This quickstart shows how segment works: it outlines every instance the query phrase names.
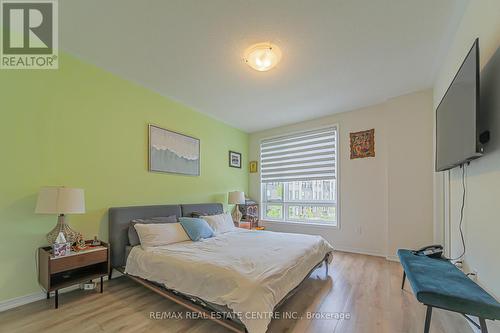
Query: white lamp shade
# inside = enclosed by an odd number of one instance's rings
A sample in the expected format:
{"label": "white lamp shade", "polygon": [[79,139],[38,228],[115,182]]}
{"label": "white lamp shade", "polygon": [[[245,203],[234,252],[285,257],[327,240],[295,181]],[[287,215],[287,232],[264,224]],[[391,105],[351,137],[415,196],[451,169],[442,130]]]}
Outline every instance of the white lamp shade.
{"label": "white lamp shade", "polygon": [[44,214],[80,214],[85,213],[85,209],[84,190],[78,188],[56,187],[42,187],[39,192],[35,213]]}
{"label": "white lamp shade", "polygon": [[244,204],[245,202],[245,197],[244,192],[236,191],[232,191],[234,192],[229,192],[228,197],[228,203],[231,204]]}

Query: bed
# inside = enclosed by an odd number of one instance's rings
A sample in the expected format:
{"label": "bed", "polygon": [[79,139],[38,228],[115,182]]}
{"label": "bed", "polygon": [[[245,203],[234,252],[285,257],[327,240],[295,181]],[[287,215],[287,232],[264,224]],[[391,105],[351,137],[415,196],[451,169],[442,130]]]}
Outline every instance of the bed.
{"label": "bed", "polygon": [[253,231],[239,229],[197,242],[182,242],[145,250],[138,246],[133,247],[129,245],[127,232],[131,220],[139,218],[149,218],[161,216],[190,216],[194,213],[203,214],[216,214],[224,212],[221,204],[191,204],[189,205],[168,205],[113,208],[109,209],[109,234],[111,253],[111,266],[135,281],[199,314],[237,332],[261,333],[266,331],[275,311],[295,292],[300,284],[317,268],[331,261],[333,248],[319,236],[277,233],[268,231]]}

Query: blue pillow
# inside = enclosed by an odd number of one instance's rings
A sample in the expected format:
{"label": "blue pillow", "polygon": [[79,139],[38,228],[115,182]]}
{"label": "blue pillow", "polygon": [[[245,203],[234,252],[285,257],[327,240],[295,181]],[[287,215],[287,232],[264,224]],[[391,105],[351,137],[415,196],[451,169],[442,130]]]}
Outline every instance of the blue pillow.
{"label": "blue pillow", "polygon": [[213,229],[209,225],[206,221],[200,218],[179,217],[179,221],[189,237],[193,241],[199,241],[200,239],[213,237],[214,235]]}

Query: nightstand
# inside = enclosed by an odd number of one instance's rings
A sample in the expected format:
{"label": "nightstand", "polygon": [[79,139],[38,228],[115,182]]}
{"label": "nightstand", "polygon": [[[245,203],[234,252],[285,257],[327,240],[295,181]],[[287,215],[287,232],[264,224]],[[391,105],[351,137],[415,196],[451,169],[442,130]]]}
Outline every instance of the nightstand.
{"label": "nightstand", "polygon": [[247,221],[243,220],[241,221],[240,221],[237,227],[249,230],[265,230],[265,228],[266,227],[262,226],[255,227],[255,222]]}
{"label": "nightstand", "polygon": [[[39,284],[47,291],[47,299],[50,299],[50,291],[55,291],[55,308],[58,309],[58,291],[63,288],[89,281],[93,279],[100,278],[100,292],[103,293],[103,277],[109,274],[109,255],[108,244],[101,242],[101,246],[92,247],[78,252],[72,252],[68,255],[60,257],[52,257],[52,247],[42,247],[38,249],[38,278]],[[87,244],[93,241],[86,241]]]}

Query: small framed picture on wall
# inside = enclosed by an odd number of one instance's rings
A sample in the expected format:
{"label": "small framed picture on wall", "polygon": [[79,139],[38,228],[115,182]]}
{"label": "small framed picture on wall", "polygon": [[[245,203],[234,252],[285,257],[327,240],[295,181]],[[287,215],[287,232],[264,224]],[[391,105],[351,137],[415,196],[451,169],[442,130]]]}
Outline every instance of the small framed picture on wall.
{"label": "small framed picture on wall", "polygon": [[258,166],[258,162],[256,161],[251,161],[249,164],[249,172],[252,173],[257,173]]}
{"label": "small framed picture on wall", "polygon": [[375,129],[368,130],[350,133],[350,146],[351,152],[350,159],[354,159],[370,157],[375,157],[375,144],[374,135]]}
{"label": "small framed picture on wall", "polygon": [[229,166],[232,167],[237,168],[241,168],[241,153],[236,152],[232,151],[229,151]]}

